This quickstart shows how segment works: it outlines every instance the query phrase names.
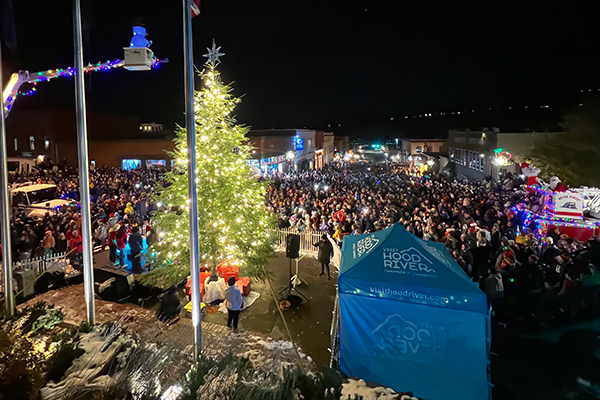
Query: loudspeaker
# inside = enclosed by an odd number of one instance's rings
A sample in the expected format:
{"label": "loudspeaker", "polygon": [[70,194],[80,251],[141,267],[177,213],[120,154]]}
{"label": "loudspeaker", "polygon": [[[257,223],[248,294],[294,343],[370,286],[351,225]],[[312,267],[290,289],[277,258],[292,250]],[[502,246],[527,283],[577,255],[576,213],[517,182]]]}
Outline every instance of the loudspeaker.
{"label": "loudspeaker", "polygon": [[295,259],[299,257],[300,239],[300,235],[291,234],[287,236],[286,241],[286,257]]}

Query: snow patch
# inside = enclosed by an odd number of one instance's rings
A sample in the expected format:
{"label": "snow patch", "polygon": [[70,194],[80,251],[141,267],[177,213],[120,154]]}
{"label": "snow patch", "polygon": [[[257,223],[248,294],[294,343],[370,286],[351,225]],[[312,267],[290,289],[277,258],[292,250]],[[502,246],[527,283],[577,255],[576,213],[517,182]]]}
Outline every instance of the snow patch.
{"label": "snow patch", "polygon": [[419,400],[415,397],[407,395],[398,396],[400,395],[390,388],[378,387],[373,387],[375,388],[368,387],[365,381],[361,379],[357,380],[350,379],[348,383],[342,383],[342,398],[352,398],[356,395],[361,396],[363,400]]}

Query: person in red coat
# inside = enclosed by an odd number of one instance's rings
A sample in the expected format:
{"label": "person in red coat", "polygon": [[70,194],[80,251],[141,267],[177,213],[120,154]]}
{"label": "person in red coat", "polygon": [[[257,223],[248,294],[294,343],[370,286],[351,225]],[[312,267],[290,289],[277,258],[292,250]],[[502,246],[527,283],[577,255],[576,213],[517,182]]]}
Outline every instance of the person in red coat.
{"label": "person in red coat", "polygon": [[71,239],[68,242],[69,251],[71,251],[70,255],[69,256],[71,265],[73,265],[78,255],[82,253],[82,239],[77,230],[73,230]]}
{"label": "person in red coat", "polygon": [[112,228],[110,228],[107,238],[107,243],[109,247],[109,257],[110,261],[114,264],[116,261],[116,255],[117,251],[116,238],[117,233],[120,228],[120,223],[116,223]]}
{"label": "person in red coat", "polygon": [[118,253],[118,261],[114,264],[120,267],[125,267],[125,249],[127,241],[127,234],[125,225],[121,225],[119,229],[116,234],[115,241],[116,239],[116,245]]}

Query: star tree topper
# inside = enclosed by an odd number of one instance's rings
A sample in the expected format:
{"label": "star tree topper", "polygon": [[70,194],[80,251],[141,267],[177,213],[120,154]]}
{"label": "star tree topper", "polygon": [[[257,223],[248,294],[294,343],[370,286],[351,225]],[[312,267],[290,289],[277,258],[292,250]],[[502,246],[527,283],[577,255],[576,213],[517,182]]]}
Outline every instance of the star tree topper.
{"label": "star tree topper", "polygon": [[214,39],[213,38],[212,48],[207,48],[208,52],[208,53],[203,55],[203,57],[207,57],[208,59],[208,63],[213,65],[214,66],[221,62],[220,61],[219,57],[223,56],[226,54],[224,53],[220,53],[221,46],[217,47],[216,46]]}

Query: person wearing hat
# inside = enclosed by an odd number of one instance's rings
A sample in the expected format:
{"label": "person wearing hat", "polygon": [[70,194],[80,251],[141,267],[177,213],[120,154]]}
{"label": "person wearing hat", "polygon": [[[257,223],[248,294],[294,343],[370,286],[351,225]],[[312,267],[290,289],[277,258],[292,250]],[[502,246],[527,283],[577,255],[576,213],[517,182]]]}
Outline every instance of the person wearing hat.
{"label": "person wearing hat", "polygon": [[323,234],[320,241],[314,244],[314,246],[319,248],[318,255],[318,259],[321,264],[321,272],[318,276],[323,276],[326,268],[328,279],[331,279],[330,272],[330,260],[333,253],[333,246],[329,240],[326,234]]}
{"label": "person wearing hat", "polygon": [[52,234],[52,230],[47,230],[43,239],[42,240],[42,246],[44,250],[44,256],[50,256],[52,253],[53,249],[55,246],[55,240]]}
{"label": "person wearing hat", "polygon": [[489,260],[491,256],[492,250],[491,246],[488,242],[483,235],[478,235],[476,245],[471,251],[473,258],[473,280],[477,282],[481,281],[487,277],[487,268],[489,264]]}
{"label": "person wearing hat", "polygon": [[98,226],[94,232],[94,236],[95,244],[101,246],[103,251],[105,247],[105,243],[108,235],[108,229],[107,225],[104,221],[104,219],[100,219],[98,222]]}
{"label": "person wearing hat", "polygon": [[116,240],[116,235],[120,227],[120,223],[117,223],[109,229],[107,237],[107,243],[109,247],[109,257],[110,261],[114,264],[116,261],[116,253],[117,249]]}
{"label": "person wearing hat", "polygon": [[119,221],[119,217],[113,213],[110,213],[107,225],[108,225],[108,229],[112,229]]}
{"label": "person wearing hat", "polygon": [[143,240],[142,236],[139,232],[139,228],[137,225],[132,227],[132,234],[129,236],[128,241],[130,248],[130,253],[132,265],[132,273],[142,273],[141,254],[143,247]]}
{"label": "person wearing hat", "polygon": [[120,267],[126,267],[125,258],[125,252],[128,236],[127,228],[125,224],[121,223],[115,235],[115,243],[117,250],[117,261],[114,263]]}
{"label": "person wearing hat", "polygon": [[228,280],[229,287],[225,290],[225,306],[228,311],[228,321],[227,326],[237,332],[238,326],[239,315],[243,304],[243,300],[242,295],[239,289],[235,286],[236,280],[236,276],[231,276]]}
{"label": "person wearing hat", "polygon": [[482,289],[486,294],[493,308],[496,309],[499,303],[504,296],[504,288],[502,276],[501,272],[491,266],[489,268],[489,274],[487,278],[483,281]]}
{"label": "person wearing hat", "polygon": [[80,235],[78,230],[73,230],[71,239],[69,241],[69,251],[71,251],[70,257],[71,265],[73,265],[75,260],[80,253],[81,255],[83,246],[82,245],[82,239]]}

